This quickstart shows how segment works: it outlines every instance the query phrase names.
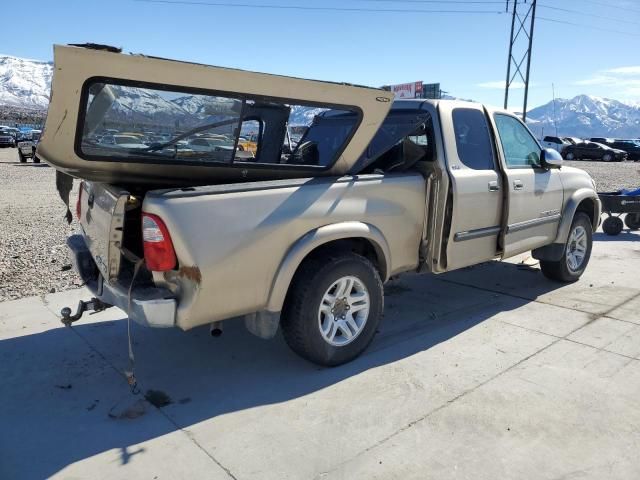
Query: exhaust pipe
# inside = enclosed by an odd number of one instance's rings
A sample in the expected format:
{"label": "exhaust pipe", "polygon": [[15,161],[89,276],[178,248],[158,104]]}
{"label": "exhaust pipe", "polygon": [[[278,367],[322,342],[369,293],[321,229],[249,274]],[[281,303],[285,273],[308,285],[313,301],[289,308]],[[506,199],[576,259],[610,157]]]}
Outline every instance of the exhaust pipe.
{"label": "exhaust pipe", "polygon": [[223,331],[223,321],[218,321],[220,322],[214,322],[210,324],[210,335],[213,337],[219,337],[222,335]]}

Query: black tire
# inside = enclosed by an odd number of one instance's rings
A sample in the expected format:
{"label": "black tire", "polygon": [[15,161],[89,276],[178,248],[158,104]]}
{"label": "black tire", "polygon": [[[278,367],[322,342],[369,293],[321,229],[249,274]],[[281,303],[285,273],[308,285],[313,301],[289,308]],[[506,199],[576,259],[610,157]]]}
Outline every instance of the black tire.
{"label": "black tire", "polygon": [[626,215],[624,222],[627,227],[631,230],[636,230],[640,229],[640,213],[630,213]]}
{"label": "black tire", "polygon": [[[347,251],[313,257],[303,262],[294,278],[287,297],[281,321],[281,326],[285,340],[292,350],[302,357],[314,363],[324,366],[335,366],[348,362],[356,357],[365,350],[375,336],[383,311],[384,304],[383,287],[378,271],[366,257]],[[323,337],[320,328],[320,306],[325,295],[336,282],[347,276],[354,277],[365,287],[369,297],[369,310],[361,330],[355,335],[354,339],[345,345],[339,346],[333,345]]]}
{"label": "black tire", "polygon": [[577,158],[573,152],[569,152],[565,154],[565,159],[570,161],[572,160],[576,160]]}
{"label": "black tire", "polygon": [[19,149],[18,154],[20,163],[26,163],[26,158]]}
{"label": "black tire", "polygon": [[609,153],[604,153],[601,159],[604,162],[610,162],[614,160],[614,156],[613,155]]}
{"label": "black tire", "polygon": [[39,157],[36,156],[34,152],[32,159],[34,164],[35,163],[40,163],[40,161]]}
{"label": "black tire", "polygon": [[615,236],[622,232],[623,228],[623,221],[618,217],[610,216],[605,219],[602,225],[602,228],[605,234],[612,236]]}
{"label": "black tire", "polygon": [[[564,247],[562,257],[557,261],[540,261],[541,270],[545,277],[557,281],[568,283],[577,281],[584,272],[588,264],[590,258],[592,247],[592,225],[589,216],[582,212],[577,212],[573,220],[570,230],[569,237]],[[568,258],[570,249],[575,250],[576,245],[572,240],[572,234],[578,227],[582,227],[586,236],[586,248],[583,258],[575,269],[570,267]]]}

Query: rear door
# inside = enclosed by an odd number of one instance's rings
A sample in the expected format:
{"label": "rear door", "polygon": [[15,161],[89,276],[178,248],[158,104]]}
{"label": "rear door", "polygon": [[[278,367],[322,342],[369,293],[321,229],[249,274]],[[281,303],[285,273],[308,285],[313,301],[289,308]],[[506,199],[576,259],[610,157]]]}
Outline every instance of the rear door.
{"label": "rear door", "polygon": [[[128,55],[78,47],[56,46],[54,50],[55,64],[51,99],[44,133],[38,149],[39,156],[56,168],[74,176],[108,183],[195,184],[243,180],[342,175],[358,160],[389,111],[394,94],[378,89],[222,68],[136,55]],[[106,134],[171,139],[165,142],[148,141],[141,147],[110,147],[100,140]],[[257,156],[238,155],[240,138],[251,133],[257,121],[263,128]],[[282,149],[287,129],[300,126],[307,137],[292,153]],[[327,111],[343,116],[344,122],[334,129],[320,128],[315,120]],[[189,142],[208,135],[223,139],[221,144],[204,151],[189,148]]]}
{"label": "rear door", "polygon": [[558,169],[545,169],[540,166],[541,147],[525,125],[515,116],[502,112],[494,112],[491,117],[498,136],[498,146],[506,181],[505,190],[507,201],[507,215],[502,234],[503,256],[507,257],[551,243],[556,238],[563,202],[563,188]]}
{"label": "rear door", "polygon": [[447,155],[447,167],[451,182],[452,194],[450,198],[450,229],[447,240],[446,265],[447,270],[459,268],[489,260],[497,256],[503,203],[503,185],[496,158],[488,120],[482,105],[464,102],[443,102],[438,105],[442,125],[453,125],[453,129],[449,128],[442,129]]}

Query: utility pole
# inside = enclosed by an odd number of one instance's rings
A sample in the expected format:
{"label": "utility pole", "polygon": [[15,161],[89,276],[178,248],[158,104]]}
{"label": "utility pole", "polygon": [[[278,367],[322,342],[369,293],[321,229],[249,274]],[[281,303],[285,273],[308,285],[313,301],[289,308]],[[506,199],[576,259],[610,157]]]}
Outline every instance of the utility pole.
{"label": "utility pole", "polygon": [[[504,108],[508,109],[509,94],[510,90],[515,82],[520,81],[524,84],[524,96],[522,116],[524,122],[526,118],[529,83],[531,59],[536,9],[536,0],[506,0],[506,10],[508,13],[509,7],[509,2],[513,1],[507,71],[505,90]],[[526,68],[522,67],[526,60]],[[521,37],[522,41],[518,41]],[[522,47],[526,44],[526,48]]]}

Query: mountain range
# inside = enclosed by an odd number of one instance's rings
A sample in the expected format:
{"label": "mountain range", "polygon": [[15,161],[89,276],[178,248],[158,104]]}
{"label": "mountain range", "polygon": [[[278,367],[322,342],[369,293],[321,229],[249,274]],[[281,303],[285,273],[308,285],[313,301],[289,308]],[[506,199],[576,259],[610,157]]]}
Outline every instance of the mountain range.
{"label": "mountain range", "polygon": [[[586,95],[579,95],[570,99],[557,99],[527,112],[527,122],[536,136],[553,135],[582,137],[598,136],[624,138],[640,138],[640,104],[626,102]],[[47,107],[53,67],[53,63],[25,59],[6,55],[0,55],[0,115],[6,117],[13,111],[19,111],[23,116],[25,111],[43,115]],[[148,116],[187,118],[194,115],[202,116],[210,107],[205,100],[212,97],[189,95],[171,98],[157,96],[148,90],[138,89],[128,89],[128,98],[118,98],[123,108],[136,106],[134,110]],[[292,111],[292,119],[291,124],[308,125],[313,116],[318,113],[318,109],[299,106],[293,106]]]}

